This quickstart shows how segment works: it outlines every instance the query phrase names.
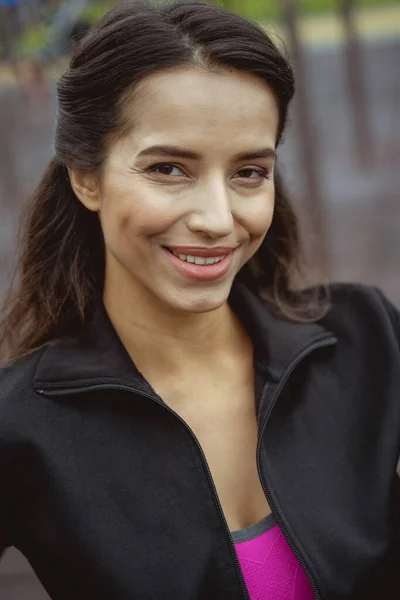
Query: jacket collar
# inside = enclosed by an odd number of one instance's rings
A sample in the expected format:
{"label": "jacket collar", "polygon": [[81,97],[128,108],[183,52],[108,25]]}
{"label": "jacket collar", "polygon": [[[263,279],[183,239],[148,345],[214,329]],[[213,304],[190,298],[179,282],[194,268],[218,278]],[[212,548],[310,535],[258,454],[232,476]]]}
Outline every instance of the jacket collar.
{"label": "jacket collar", "polygon": [[252,340],[255,352],[256,367],[267,374],[270,379],[278,381],[291,363],[305,350],[320,342],[333,345],[338,341],[333,333],[320,322],[304,323],[291,321],[280,314],[274,307],[262,300],[255,294],[241,283],[237,283],[232,289],[232,293],[230,297],[230,304],[238,315]]}
{"label": "jacket collar", "polygon": [[[46,348],[38,364],[33,383],[35,389],[58,389],[100,384],[123,384],[133,386],[145,393],[152,393],[151,387],[136,368],[116,332],[102,303],[98,304],[93,313],[93,317],[77,336]],[[319,323],[294,323],[281,316],[241,283],[236,282],[233,286],[229,301],[248,332],[255,349],[255,367],[273,380],[279,380],[287,366],[306,349],[320,342],[335,344],[336,340],[332,333]]]}

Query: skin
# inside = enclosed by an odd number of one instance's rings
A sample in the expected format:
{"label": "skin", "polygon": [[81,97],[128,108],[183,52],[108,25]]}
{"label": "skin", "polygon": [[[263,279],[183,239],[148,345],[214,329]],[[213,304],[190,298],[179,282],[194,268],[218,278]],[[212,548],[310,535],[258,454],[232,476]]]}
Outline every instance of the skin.
{"label": "skin", "polygon": [[[278,108],[272,92],[264,82],[252,75],[226,70],[207,71],[199,68],[188,68],[147,76],[136,89],[133,99],[126,104],[125,113],[132,126],[127,134],[111,147],[100,182],[95,174],[69,173],[75,193],[88,209],[98,213],[105,238],[106,256],[104,303],[111,321],[136,366],[163,400],[185,420],[199,440],[206,456],[229,527],[234,530],[253,524],[270,512],[257,472],[255,457],[258,433],[254,397],[254,373],[252,344],[240,322],[231,310],[227,301],[235,275],[258,249],[270,227],[274,208],[274,152],[278,123]],[[210,282],[187,279],[176,269],[165,249],[171,245],[205,247],[226,246],[235,248],[229,271],[220,279]],[[196,153],[196,158],[140,153],[154,145],[173,146]],[[252,153],[268,148],[267,156],[237,159],[242,153]]]}
{"label": "skin", "polygon": [[[239,325],[229,310],[227,300],[235,275],[259,248],[271,224],[274,206],[273,156],[246,160],[235,158],[240,154],[267,148],[274,150],[279,117],[277,105],[272,92],[262,80],[250,74],[225,69],[210,71],[198,68],[184,68],[148,76],[136,87],[134,97],[124,109],[132,126],[127,134],[110,148],[101,181],[93,174],[82,175],[69,171],[75,193],[87,208],[98,213],[102,224],[106,248],[105,306],[118,332],[129,347],[137,344],[142,349],[150,343],[149,354],[154,362],[161,343],[177,356],[170,356],[169,368],[191,355],[208,357],[211,348],[230,346],[238,336]],[[186,279],[171,264],[164,247],[169,245],[228,246],[236,248],[229,273],[217,281],[201,282]],[[198,159],[179,158],[162,154],[139,156],[142,151],[154,145],[175,146],[197,153]],[[154,165],[165,164],[156,171]]]}

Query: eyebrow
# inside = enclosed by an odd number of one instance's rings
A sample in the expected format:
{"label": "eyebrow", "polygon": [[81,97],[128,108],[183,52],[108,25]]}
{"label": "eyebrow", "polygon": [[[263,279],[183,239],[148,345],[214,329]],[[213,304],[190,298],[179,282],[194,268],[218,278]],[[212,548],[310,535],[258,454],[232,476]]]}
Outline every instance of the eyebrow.
{"label": "eyebrow", "polygon": [[[201,155],[195,152],[174,146],[155,145],[144,149],[137,155],[137,158],[145,156],[160,156],[191,159],[194,160],[198,160],[202,158]],[[239,153],[233,157],[235,161],[252,160],[263,158],[269,158],[276,159],[277,155],[276,151],[273,148],[267,147],[250,152]]]}

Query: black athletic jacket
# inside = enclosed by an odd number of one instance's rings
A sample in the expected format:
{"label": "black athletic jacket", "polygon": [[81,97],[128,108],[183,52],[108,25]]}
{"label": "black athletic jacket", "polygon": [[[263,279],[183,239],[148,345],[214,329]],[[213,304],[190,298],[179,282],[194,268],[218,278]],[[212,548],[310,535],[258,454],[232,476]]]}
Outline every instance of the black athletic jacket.
{"label": "black athletic jacket", "polygon": [[[2,546],[15,545],[28,559],[50,596],[56,600],[241,600],[249,598],[231,538],[202,449],[187,424],[160,399],[134,367],[102,307],[97,308],[91,323],[76,337],[36,353],[0,371],[0,527]],[[253,339],[256,369],[266,381],[259,406],[259,442],[256,456],[261,482],[276,519],[306,573],[317,599],[398,600],[400,596],[400,492],[396,469],[400,448],[400,315],[377,289],[354,285],[333,285],[332,309],[318,324],[297,324],[281,318],[245,288],[236,284],[229,300]]]}

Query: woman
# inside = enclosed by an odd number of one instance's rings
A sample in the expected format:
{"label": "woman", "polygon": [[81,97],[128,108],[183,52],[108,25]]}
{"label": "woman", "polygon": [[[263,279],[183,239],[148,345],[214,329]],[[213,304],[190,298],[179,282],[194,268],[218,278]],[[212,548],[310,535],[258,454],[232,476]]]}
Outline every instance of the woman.
{"label": "woman", "polygon": [[397,598],[397,567],[400,556],[399,483],[396,473],[400,434],[400,316],[379,290],[352,284],[294,291],[295,266],[300,252],[296,220],[274,167],[294,86],[292,69],[261,28],[216,6],[187,1],[160,5],[137,2],[112,10],[77,44],[70,67],[59,82],[55,153],[30,204],[20,262],[20,276],[8,297],[2,329],[3,359],[0,412],[1,530],[3,547],[14,544],[29,560],[52,599],[266,599]]}

